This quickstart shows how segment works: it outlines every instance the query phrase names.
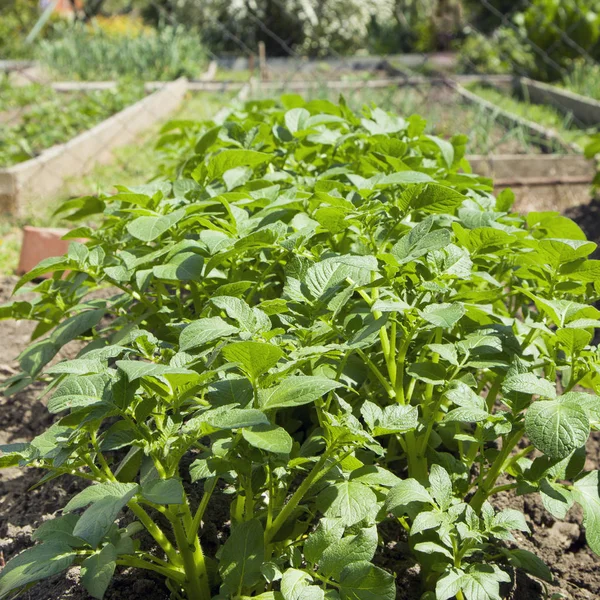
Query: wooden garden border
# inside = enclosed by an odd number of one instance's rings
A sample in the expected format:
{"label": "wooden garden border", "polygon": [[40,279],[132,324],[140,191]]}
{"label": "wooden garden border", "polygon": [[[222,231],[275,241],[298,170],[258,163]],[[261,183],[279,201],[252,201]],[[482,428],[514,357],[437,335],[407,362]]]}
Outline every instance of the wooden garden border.
{"label": "wooden garden border", "polygon": [[548,84],[529,79],[524,77],[519,77],[513,86],[518,89],[519,85],[526,92],[532,102],[540,104],[548,104],[564,113],[571,113],[578,122],[584,125],[596,126],[600,124],[600,102],[580,94]]}
{"label": "wooden garden border", "polygon": [[187,80],[183,78],[165,84],[157,91],[103,121],[94,127],[78,135],[66,143],[54,146],[42,152],[38,157],[0,170],[0,212],[18,215],[27,204],[40,204],[53,197],[61,188],[68,177],[82,175],[90,171],[96,164],[111,161],[113,149],[133,142],[141,132],[169,115],[179,106],[187,90]]}
{"label": "wooden garden border", "polygon": [[[117,81],[61,81],[49,83],[56,92],[66,93],[97,91],[115,89],[119,86]],[[205,82],[218,83],[212,81],[217,71],[217,62],[213,60],[209,64],[205,73],[200,76],[197,80],[188,80],[187,89],[191,91],[207,91],[202,88]],[[144,88],[147,93],[151,93],[161,89],[165,86],[166,81],[150,81],[144,83]]]}
{"label": "wooden garden border", "polygon": [[569,144],[553,131],[542,126],[537,123],[523,118],[501,108],[497,105],[464,88],[460,83],[454,81],[449,83],[450,86],[462,99],[471,104],[476,105],[495,115],[502,124],[517,125],[524,129],[533,137],[541,141],[540,145],[548,150],[552,148],[552,144],[557,145],[566,151],[566,153],[573,152],[579,153],[582,150],[577,146]]}
{"label": "wooden garden border", "polygon": [[541,155],[470,155],[465,158],[470,162],[473,172],[483,176],[493,178],[496,191],[500,191],[506,188],[512,189],[516,198],[515,209],[527,211],[553,210],[561,212],[568,208],[589,203],[591,196],[591,184],[596,172],[596,166],[594,161],[587,160],[581,155],[539,154]]}
{"label": "wooden garden border", "polygon": [[35,61],[29,60],[0,60],[0,72],[21,71],[35,66]]}
{"label": "wooden garden border", "polygon": [[[529,210],[557,210],[562,211],[570,207],[589,203],[591,196],[591,185],[597,170],[596,162],[585,158],[577,145],[564,142],[555,132],[535,123],[503,110],[496,105],[463,88],[457,81],[449,83],[464,99],[496,113],[506,123],[518,124],[539,139],[543,139],[557,143],[571,153],[567,154],[511,155],[467,156],[474,172],[494,179],[495,189],[511,188],[516,195],[516,206]],[[520,77],[500,78],[481,77],[473,77],[471,81],[487,83],[505,92],[518,91],[520,86],[525,86],[532,101],[545,104],[550,97],[549,90],[563,92],[551,86]],[[568,110],[563,103],[560,107],[558,98],[563,96],[557,93],[554,97],[557,109]],[[573,115],[582,121],[582,113]],[[463,83],[469,81],[461,77]]]}

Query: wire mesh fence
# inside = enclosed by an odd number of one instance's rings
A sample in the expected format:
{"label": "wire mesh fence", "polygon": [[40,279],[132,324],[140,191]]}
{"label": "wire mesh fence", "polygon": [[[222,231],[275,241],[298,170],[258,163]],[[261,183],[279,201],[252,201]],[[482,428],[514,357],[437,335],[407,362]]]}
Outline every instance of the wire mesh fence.
{"label": "wire mesh fence", "polygon": [[[334,100],[342,93],[353,109],[373,103],[406,117],[418,113],[428,121],[428,132],[445,138],[458,130],[469,137],[468,152],[474,155],[580,155],[600,119],[593,103],[600,95],[600,9],[596,0],[366,0],[212,0],[200,3],[193,0],[149,0],[124,3],[95,0],[48,1],[32,8],[30,0],[5,0],[0,6],[0,32],[11,27],[9,36],[0,37],[0,59],[5,59],[0,108],[0,195],[29,194],[33,206],[45,200],[35,186],[41,175],[27,175],[8,181],[6,171],[23,169],[23,163],[37,159],[48,183],[44,186],[48,196],[65,194],[63,171],[42,159],[59,144],[71,161],[70,175],[83,174],[99,163],[110,160],[124,173],[130,166],[131,153],[122,159],[112,151],[116,145],[149,145],[143,133],[169,117],[204,118],[214,116],[241,91],[250,99],[273,98],[284,93],[298,93],[309,99]],[[86,154],[69,141],[122,110],[131,111],[118,118],[112,138],[96,138],[97,150]],[[170,94],[170,82],[184,76],[188,82],[185,98],[178,90],[172,102],[147,100],[154,93]],[[131,105],[141,103],[139,110],[148,112],[144,127],[133,125]],[[572,93],[586,96],[578,105]],[[8,200],[3,201],[3,210],[13,210]],[[31,123],[43,123],[41,134]],[[153,175],[141,169],[140,178]]]}

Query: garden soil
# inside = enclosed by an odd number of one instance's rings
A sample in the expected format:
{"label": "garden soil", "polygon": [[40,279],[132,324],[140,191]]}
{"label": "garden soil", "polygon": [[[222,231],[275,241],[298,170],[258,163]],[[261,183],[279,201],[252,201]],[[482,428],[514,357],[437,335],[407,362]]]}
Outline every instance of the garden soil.
{"label": "garden soil", "polygon": [[[555,577],[555,584],[548,591],[561,592],[573,600],[590,600],[600,598],[600,560],[585,546],[585,536],[581,526],[582,515],[578,509],[571,510],[565,521],[556,521],[543,507],[535,496],[518,497],[507,493],[498,498],[496,503],[499,508],[512,507],[524,511],[531,535],[518,534],[516,542],[519,546],[534,552],[547,562]],[[39,480],[42,473],[35,470],[7,469],[0,473],[0,560],[8,559],[32,544],[31,533],[43,520],[53,517],[72,495],[78,492],[86,484],[76,479],[65,477],[50,482],[43,486],[30,490]],[[9,398],[0,397],[0,444],[29,440],[47,428],[54,418],[45,409],[38,385]],[[406,542],[398,528],[388,522],[381,529],[383,543],[376,558],[377,563],[398,575],[397,600],[419,600],[420,580],[418,568],[410,558]],[[106,600],[168,600],[170,594],[161,580],[141,571],[119,569],[106,595]],[[88,600],[88,596],[78,584],[79,571],[75,569],[38,584],[23,594],[23,600]],[[0,379],[7,377],[17,371],[16,355],[27,346],[33,326],[27,322],[0,321],[0,340],[3,350],[0,366]],[[228,497],[222,494],[217,502],[213,502],[202,531],[202,541],[209,553],[213,553],[228,535]],[[513,582],[503,589],[503,597],[512,600],[541,600],[548,597],[541,583],[522,573],[514,573]],[[597,469],[600,465],[600,434],[596,433],[589,440],[587,469]],[[16,278],[0,279],[0,305],[8,300]],[[62,357],[75,356],[78,347],[72,345],[63,351]],[[600,239],[600,230],[591,238]],[[185,465],[181,476],[187,477]]]}
{"label": "garden soil", "polygon": [[576,222],[581,228],[589,240],[594,242],[599,245],[592,257],[596,259],[600,259],[600,199],[594,197],[589,204],[581,205],[567,209],[564,214]]}

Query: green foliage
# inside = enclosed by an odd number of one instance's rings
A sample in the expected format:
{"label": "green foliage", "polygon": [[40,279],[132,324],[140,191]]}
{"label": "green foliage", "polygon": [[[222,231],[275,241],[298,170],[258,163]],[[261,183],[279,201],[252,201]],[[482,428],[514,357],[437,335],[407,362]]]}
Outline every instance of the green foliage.
{"label": "green foliage", "polygon": [[563,80],[562,85],[571,91],[596,100],[600,100],[600,65],[592,62],[581,60],[576,60]]}
{"label": "green foliage", "polygon": [[587,55],[598,56],[597,44],[600,38],[600,2],[596,0],[534,0],[519,17],[519,21],[522,25],[526,36],[536,50],[534,54],[536,66],[535,73],[537,78],[548,80],[560,79],[573,59],[581,58]]}
{"label": "green foliage", "polygon": [[[49,409],[61,417],[31,443],[2,447],[1,466],[38,466],[54,478],[66,473],[89,480],[91,485],[69,500],[61,516],[44,523],[34,535],[39,544],[10,560],[0,577],[1,596],[73,565],[82,565],[82,583],[94,597],[101,598],[116,565],[149,569],[164,576],[175,596],[197,599],[236,598],[369,600],[396,597],[394,577],[379,566],[381,551],[376,526],[392,518],[406,532],[429,598],[496,599],[514,567],[548,581],[553,576],[537,556],[516,547],[513,533],[530,531],[521,512],[492,507],[497,492],[540,493],[545,506],[560,519],[575,502],[583,507],[587,537],[596,552],[600,535],[598,472],[584,472],[586,436],[600,425],[598,350],[591,342],[600,314],[592,305],[600,295],[600,261],[587,259],[595,247],[574,223],[556,213],[513,214],[509,190],[494,198],[490,181],[468,173],[462,139],[451,143],[425,134],[421,117],[405,119],[371,107],[356,115],[341,103],[284,96],[281,101],[250,102],[220,125],[179,122],[166,127],[160,145],[169,157],[166,179],[64,204],[64,214],[104,214],[98,229],[86,229],[87,245],[73,243],[67,256],[44,262],[16,286],[38,293],[35,301],[19,299],[0,309],[0,317],[37,320],[36,340],[20,357],[22,372],[3,384],[8,395],[41,378],[49,384]],[[231,532],[217,554],[206,556],[198,537],[210,503],[229,505]],[[76,358],[50,365],[60,348],[75,338],[85,342]],[[136,537],[145,528],[159,549],[151,554]],[[31,288],[28,284],[45,271],[55,275]],[[118,526],[123,509],[134,517],[127,527]]]}
{"label": "green foliage", "polygon": [[154,30],[144,30],[140,32],[130,33],[111,34],[98,27],[76,23],[62,28],[59,36],[54,39],[40,42],[37,52],[37,59],[57,76],[71,80],[109,80],[125,78],[141,80],[171,80],[183,76],[194,78],[202,73],[206,65],[206,54],[198,34],[178,27],[168,26]]}
{"label": "green foliage", "polygon": [[435,42],[433,38],[431,29],[432,19],[435,7],[435,2],[431,0],[394,0],[393,5],[393,19],[381,18],[381,14],[372,16],[368,29],[368,45],[371,53],[383,55],[410,52],[427,52],[435,50]]}
{"label": "green foliage", "polygon": [[140,99],[144,92],[140,86],[125,85],[116,90],[97,91],[67,96],[54,92],[46,86],[35,84],[14,88],[3,82],[0,91],[7,91],[0,102],[0,109],[18,108],[16,115],[6,123],[0,123],[0,133],[3,143],[0,149],[0,168],[33,158],[42,151],[56,144],[64,143],[79,133],[88,129]]}
{"label": "green foliage", "polygon": [[503,21],[510,18],[514,13],[523,9],[527,4],[527,0],[486,0],[485,3],[480,0],[464,0],[468,23],[472,24],[478,32],[488,34],[504,24]]}
{"label": "green foliage", "polygon": [[467,27],[465,38],[459,49],[458,58],[458,67],[461,72],[479,74],[506,74],[513,73],[521,75],[526,74],[531,74],[534,68],[533,50],[523,39],[523,33],[519,33],[509,26],[501,26],[490,34],[486,34],[474,31]]}
{"label": "green foliage", "polygon": [[[257,0],[251,3],[220,0],[201,2],[194,0],[154,0],[147,3],[142,12],[145,19],[158,25],[167,18],[168,22],[184,23],[198,29],[206,46],[215,54],[232,53],[239,55],[241,49],[256,49],[258,41],[264,42],[268,56],[336,56],[340,54],[353,54],[366,48],[369,24],[373,18],[382,24],[392,18],[392,4],[387,0],[329,0],[323,3],[316,0]],[[431,4],[432,0],[397,0],[401,4],[413,3],[421,6]]]}
{"label": "green foliage", "polygon": [[[546,81],[559,81],[572,70],[574,63],[585,60],[592,62],[600,57],[600,2],[596,0],[534,0],[530,2],[511,2],[509,13],[493,32],[481,32],[477,29],[473,32],[468,31],[466,39],[460,50],[459,64],[462,71],[477,73],[512,73]],[[488,14],[495,14],[495,11],[487,10]],[[477,18],[474,22],[477,28]]]}
{"label": "green foliage", "polygon": [[[33,59],[35,47],[25,41],[27,36],[33,28],[41,14],[39,3],[34,0],[0,0],[0,59]],[[52,16],[46,26],[42,29],[41,36],[48,38],[52,37],[60,21],[59,17]]]}
{"label": "green foliage", "polygon": [[30,85],[24,85],[12,86],[9,74],[0,74],[0,112],[21,109],[32,103],[45,101],[52,98],[54,94],[51,87],[33,83]]}

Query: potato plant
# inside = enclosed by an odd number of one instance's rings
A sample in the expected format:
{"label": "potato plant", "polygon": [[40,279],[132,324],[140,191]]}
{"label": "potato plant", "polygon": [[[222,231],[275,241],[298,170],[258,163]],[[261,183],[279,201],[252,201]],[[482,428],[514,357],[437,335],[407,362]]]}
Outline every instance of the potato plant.
{"label": "potato plant", "polygon": [[[404,119],[370,107],[355,115],[344,104],[285,95],[280,101],[251,102],[220,125],[177,122],[166,129],[160,145],[168,155],[167,178],[111,195],[70,200],[59,209],[73,220],[104,213],[99,228],[77,227],[68,236],[89,238],[88,244],[72,243],[67,256],[46,260],[19,281],[16,291],[35,290],[36,300],[16,299],[0,309],[1,318],[35,319],[34,343],[19,356],[22,372],[5,383],[6,394],[16,393],[38,378],[47,382],[47,406],[57,422],[30,443],[2,447],[1,465],[37,467],[47,471],[42,483],[67,474],[90,482],[55,518],[43,522],[33,535],[37,543],[8,562],[0,577],[0,597],[6,597],[73,565],[81,565],[81,582],[93,597],[102,598],[117,566],[147,569],[163,575],[175,599],[364,600],[396,598],[395,575],[377,565],[383,552],[378,526],[384,522],[406,540],[421,568],[424,599],[495,600],[518,567],[547,582],[553,575],[539,558],[514,544],[513,531],[529,531],[523,513],[493,507],[497,493],[540,494],[546,508],[560,519],[576,503],[582,505],[588,544],[600,553],[598,473],[584,471],[586,440],[600,420],[598,350],[592,343],[600,312],[592,306],[600,291],[600,262],[588,258],[595,248],[573,222],[555,213],[511,213],[512,193],[492,194],[491,181],[471,174],[463,157],[466,139],[459,135],[448,141],[424,134],[425,122],[418,115]],[[214,504],[229,506],[229,522],[217,524],[227,539],[216,553],[202,541],[207,512]],[[55,362],[57,351],[74,339],[83,345],[75,359]],[[40,275],[52,272],[51,278],[30,286]]]}

